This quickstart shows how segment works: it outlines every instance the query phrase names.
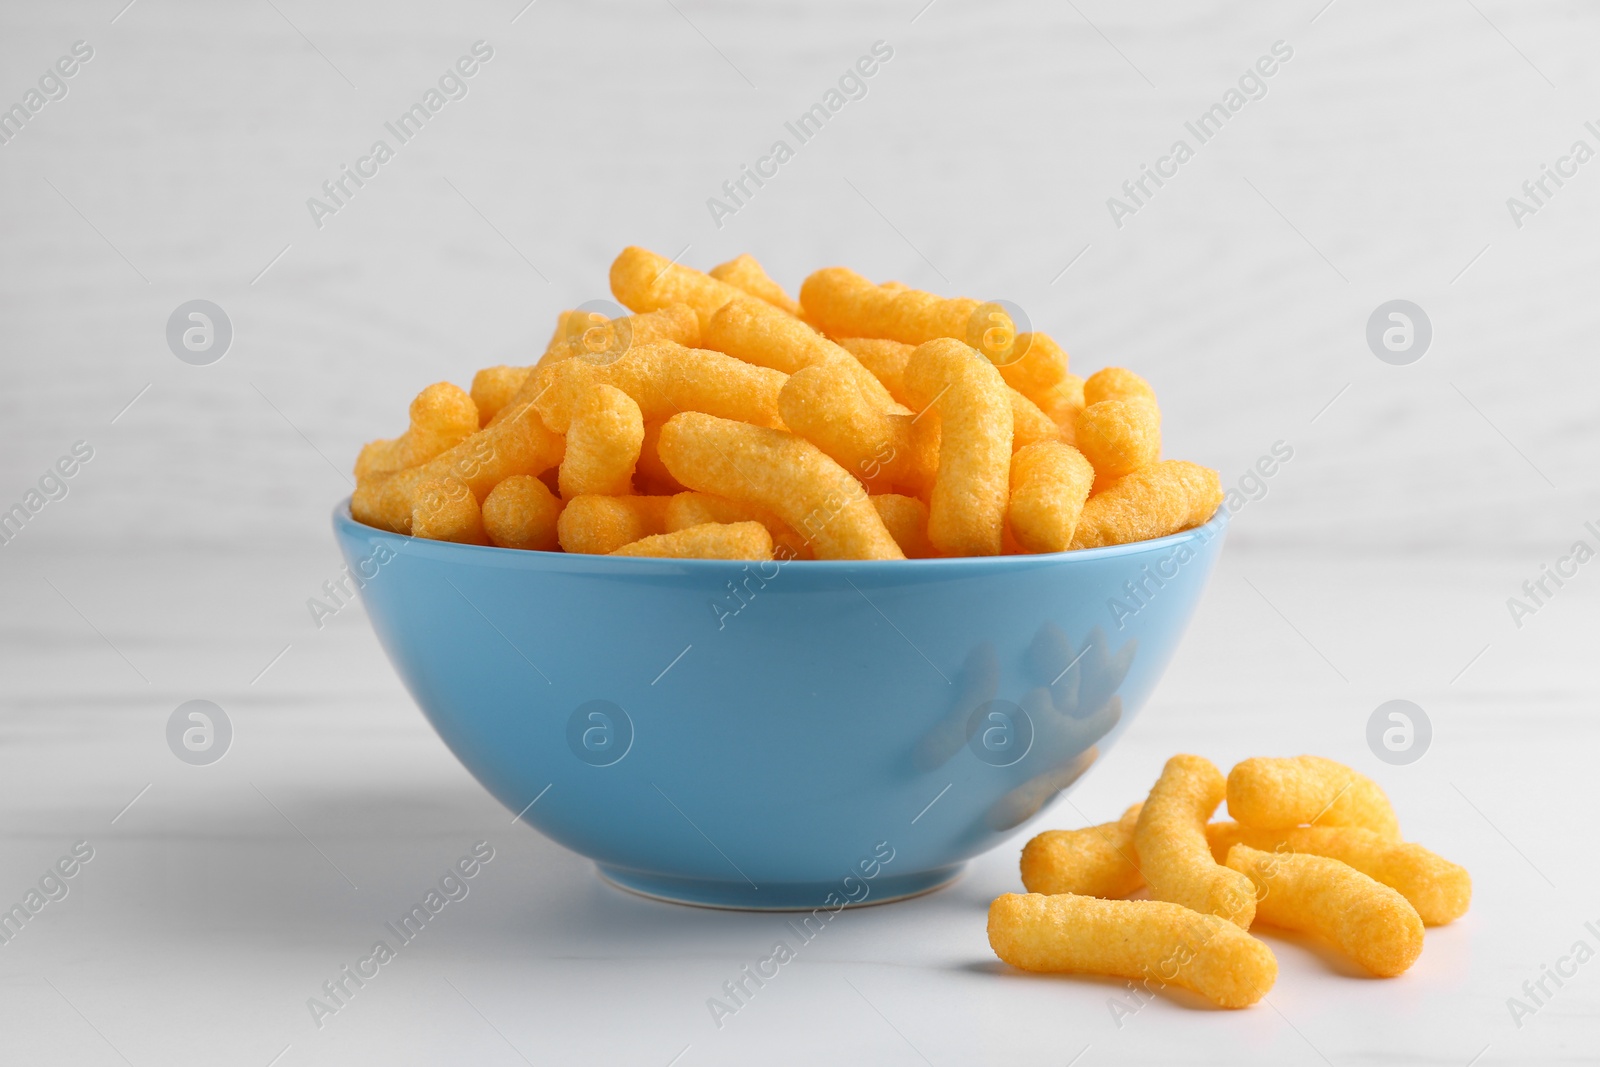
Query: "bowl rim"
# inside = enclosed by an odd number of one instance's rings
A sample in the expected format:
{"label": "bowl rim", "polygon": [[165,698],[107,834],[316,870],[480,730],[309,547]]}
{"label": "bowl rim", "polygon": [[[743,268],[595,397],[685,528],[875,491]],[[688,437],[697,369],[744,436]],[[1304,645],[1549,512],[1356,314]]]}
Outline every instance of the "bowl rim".
{"label": "bowl rim", "polygon": [[473,545],[421,538],[368,525],[355,520],[350,511],[350,497],[346,496],[333,508],[333,520],[336,533],[384,541],[400,553],[443,561],[495,565],[553,566],[575,572],[642,573],[690,570],[736,570],[755,564],[775,563],[785,569],[797,566],[806,572],[876,571],[884,575],[1060,565],[1164,550],[1192,542],[1207,543],[1223,533],[1231,516],[1224,502],[1207,522],[1164,537],[1095,548],[1049,553],[894,560],[806,560],[768,561],[609,556]]}

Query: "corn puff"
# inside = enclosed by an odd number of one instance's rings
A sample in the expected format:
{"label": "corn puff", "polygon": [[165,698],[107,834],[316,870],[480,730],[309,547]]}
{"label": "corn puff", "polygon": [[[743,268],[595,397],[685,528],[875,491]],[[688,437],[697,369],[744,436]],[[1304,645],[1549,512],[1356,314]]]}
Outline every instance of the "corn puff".
{"label": "corn puff", "polygon": [[677,264],[645,249],[630,245],[621,252],[610,268],[610,284],[613,295],[622,304],[637,313],[653,311],[675,303],[688,305],[696,312],[703,330],[716,310],[731,300],[742,298],[745,294],[742,290],[697,270]]}
{"label": "corn puff", "polygon": [[766,507],[809,541],[817,559],[904,559],[903,553],[888,532],[860,483],[813,444],[793,434],[728,420],[697,412],[686,412],[670,418],[661,430],[659,454],[673,476],[689,488]]}
{"label": "corn puff", "polygon": [[1409,968],[1423,951],[1424,924],[1411,904],[1397,891],[1335,859],[1303,853],[1269,853],[1239,843],[1228,850],[1227,867],[1248,876],[1258,892],[1256,915],[1267,924],[1325,936],[1369,971],[1381,977],[1395,977]]}
{"label": "corn puff", "polygon": [[928,508],[918,497],[898,494],[879,494],[870,498],[890,534],[908,559],[932,558],[939,555],[927,538]]}
{"label": "corn puff", "polygon": [[1085,457],[1070,445],[1048,441],[1027,446],[1014,454],[1010,473],[1011,493],[1008,509],[1009,528],[1021,548],[1029,552],[1061,552],[1069,548],[1093,481],[1094,471]]}
{"label": "corn puff", "polygon": [[797,318],[801,313],[801,306],[784,291],[780,285],[768,276],[761,264],[750,254],[742,254],[734,259],[712,268],[709,275],[713,278],[726,283]]}
{"label": "corn puff", "polygon": [[454,478],[426,480],[417,487],[413,504],[410,533],[415,537],[479,545],[487,544],[479,502],[470,490],[460,481]]}
{"label": "corn puff", "polygon": [[562,502],[538,477],[527,475],[514,475],[503,480],[492,489],[483,501],[481,512],[484,531],[491,544],[501,547],[545,551],[553,551],[558,548],[557,523],[562,510]]}
{"label": "corn puff", "polygon": [[774,558],[788,560],[812,557],[810,547],[792,528],[769,509],[703,492],[681,491],[672,496],[665,510],[665,532],[670,533],[709,523],[731,524],[752,521],[761,523],[768,531],[773,545],[772,554]]}
{"label": "corn puff", "polygon": [[1008,390],[995,367],[963,342],[941,337],[918,347],[907,366],[904,387],[919,409],[934,408],[940,419],[938,467],[930,499],[929,539],[937,549],[949,555],[995,555],[1001,551],[1007,501],[1012,443],[1012,416]]}
{"label": "corn puff", "polygon": [[1135,831],[1135,846],[1153,898],[1180,904],[1202,913],[1220,916],[1248,930],[1255,911],[1255,891],[1246,877],[1214,862],[1206,838],[1206,822],[1226,793],[1226,782],[1211,761],[1192,755],[1178,755],[1169,759],[1138,815]]}
{"label": "corn puff", "polygon": [[772,538],[765,527],[758,522],[749,521],[729,524],[706,523],[672,532],[648,536],[610,552],[614,556],[666,558],[768,561],[774,559]]}
{"label": "corn puff", "polygon": [[1227,921],[1162,901],[1109,901],[1081,895],[1003,894],[990,905],[987,935],[998,958],[1025,971],[1112,975],[1138,981],[1168,983],[1193,991],[1224,1008],[1244,1008],[1260,1000],[1271,988],[1277,976],[1277,964],[1268,946]]}
{"label": "corn puff", "polygon": [[1165,460],[1129,473],[1089,497],[1083,509],[1071,548],[1091,548],[1163,537],[1202,524],[1212,517],[1223,498],[1218,472],[1186,461]]}
{"label": "corn puff", "polygon": [[1228,810],[1235,820],[1248,827],[1263,829],[1284,829],[1305,824],[1325,826],[1354,826],[1370,830],[1394,840],[1399,838],[1398,820],[1385,794],[1375,782],[1341,763],[1321,757],[1307,755],[1290,758],[1251,758],[1238,763],[1227,777]]}
{"label": "corn puff", "polygon": [[1123,898],[1145,885],[1133,840],[1140,804],[1134,804],[1118,820],[1075,831],[1046,831],[1033,837],[1023,849],[1020,862],[1021,880],[1029,893],[1050,894],[1068,893],[1104,898]]}
{"label": "corn puff", "polygon": [[609,554],[626,545],[665,531],[665,513],[669,498],[656,496],[609,496],[589,495],[575,497],[565,503],[557,523],[558,542],[564,551],[588,554]]}
{"label": "corn puff", "polygon": [[601,384],[579,396],[570,414],[564,455],[559,470],[559,485],[562,497],[567,500],[580,495],[625,495],[630,491],[634,469],[639,457],[644,435],[644,425],[639,406],[629,395],[614,387]]}
{"label": "corn puff", "polygon": [[1234,822],[1212,823],[1206,830],[1213,856],[1222,862],[1233,844],[1245,844],[1260,851],[1305,853],[1337,860],[1398,891],[1415,908],[1425,925],[1444,925],[1466,913],[1471,899],[1471,878],[1466,870],[1419,845],[1400,842],[1375,832],[1351,826],[1313,826],[1274,830],[1253,829]]}

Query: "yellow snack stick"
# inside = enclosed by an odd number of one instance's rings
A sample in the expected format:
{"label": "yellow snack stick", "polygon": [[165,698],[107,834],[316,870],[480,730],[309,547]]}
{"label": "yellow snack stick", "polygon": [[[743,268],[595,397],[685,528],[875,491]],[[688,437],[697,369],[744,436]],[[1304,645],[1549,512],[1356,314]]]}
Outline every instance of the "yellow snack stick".
{"label": "yellow snack stick", "polygon": [[917,347],[905,372],[905,389],[920,412],[932,408],[940,419],[938,465],[930,499],[929,538],[936,548],[948,555],[997,555],[1001,550],[1009,488],[1013,420],[1008,390],[993,364],[963,342],[942,337]]}
{"label": "yellow snack stick", "polygon": [[671,474],[660,460],[658,445],[662,421],[646,422],[635,475],[636,488],[641,493],[653,495],[670,495],[683,492],[685,488]]}
{"label": "yellow snack stick", "polygon": [[910,458],[910,416],[887,413],[861,393],[841,362],[806,367],[789,376],[778,397],[779,413],[786,427],[810,441],[872,490],[883,491],[898,482]]}
{"label": "yellow snack stick", "polygon": [[399,533],[411,533],[412,511],[418,486],[427,481],[453,478],[463,483],[480,501],[497,483],[515,474],[538,474],[557,465],[563,455],[563,438],[548,431],[530,406],[524,406],[505,420],[477,432],[424,464],[398,472],[385,482],[377,505],[376,524]]}
{"label": "yellow snack stick", "polygon": [[645,496],[605,496],[578,496],[565,503],[557,523],[558,542],[566,552],[590,554],[609,554],[626,545],[665,531],[665,511],[669,498]]}
{"label": "yellow snack stick", "polygon": [[891,536],[908,559],[934,558],[940,555],[927,538],[928,509],[926,503],[914,496],[895,494],[881,494],[870,497]]}
{"label": "yellow snack stick", "polygon": [[1256,1003],[1272,988],[1277,976],[1276,959],[1264,943],[1223,919],[1196,913],[1175,904],[1155,900],[1115,901],[1080,895],[1003,894],[990,905],[987,936],[999,959],[1025,971],[1109,975],[1150,983],[1166,983],[1188,989],[1225,1008],[1244,1008]]}
{"label": "yellow snack stick", "polygon": [[1152,897],[1182,905],[1205,914],[1219,916],[1247,930],[1255,913],[1255,892],[1249,878],[1214,862],[1206,837],[1206,822],[1225,795],[1226,783],[1219,770],[1205,758],[1181,753],[1168,760],[1136,819],[1135,846]]}
{"label": "yellow snack stick", "polygon": [[1022,448],[1013,457],[1010,474],[1011,492],[1008,508],[1009,528],[1020,546],[1027,552],[1062,552],[1070,547],[1094,478],[1094,471],[1088,460],[1072,446],[1053,441],[1046,441]]}
{"label": "yellow snack stick", "polygon": [[691,307],[675,303],[647,312],[611,319],[596,311],[570,313],[573,317],[563,319],[563,327],[569,331],[567,336],[549,347],[539,362],[540,366],[575,358],[588,358],[591,362],[604,363],[619,357],[631,347],[661,341],[669,341],[694,347],[700,340],[699,318]]}
{"label": "yellow snack stick", "polygon": [[388,481],[392,479],[397,472],[393,471],[379,471],[359,478],[351,497],[350,507],[352,517],[358,522],[371,526],[387,528],[387,524],[383,521],[381,503],[382,495]]}
{"label": "yellow snack stick", "polygon": [[1009,386],[1031,399],[1042,397],[1062,384],[1068,373],[1068,355],[1049,335],[1039,332],[1018,334],[1013,355],[1009,361],[998,365],[1001,375]]}
{"label": "yellow snack stick", "polygon": [[770,277],[758,261],[750,254],[744,254],[713,268],[709,273],[712,278],[724,282],[793,316],[798,316],[802,313],[799,303],[788,295],[779,284]]}
{"label": "yellow snack stick", "polygon": [[376,476],[395,472],[405,468],[405,444],[403,434],[401,438],[372,440],[362,446],[354,466],[354,471],[358,484],[369,481]]}
{"label": "yellow snack stick", "polygon": [[1082,391],[1084,404],[1092,404],[1112,399],[1142,398],[1155,401],[1155,392],[1145,379],[1128,369],[1117,367],[1107,367],[1091,375],[1083,382]]}
{"label": "yellow snack stick", "polygon": [[914,289],[880,287],[842,266],[822,269],[805,278],[799,297],[807,319],[831,337],[885,338],[919,346],[938,337],[981,343],[983,354],[995,363],[1009,359],[1017,335],[1014,323],[1002,307],[968,298],[946,298]]}
{"label": "yellow snack stick", "polygon": [[427,480],[417,488],[413,505],[411,532],[415,537],[478,545],[487,544],[479,502],[466,486],[454,478]]}
{"label": "yellow snack stick", "polygon": [[648,536],[611,552],[612,556],[767,561],[773,560],[773,541],[765,526],[758,522],[747,521],[729,524],[706,523],[672,532]]}
{"label": "yellow snack stick", "polygon": [[634,312],[650,312],[677,302],[693,308],[703,329],[717,309],[732,300],[745,296],[742,290],[702,272],[675,263],[643,248],[629,246],[620,253],[610,268],[610,287],[616,299]]}
{"label": "yellow snack stick", "polygon": [[1075,445],[1093,465],[1099,483],[1103,486],[1127,474],[1155,463],[1160,457],[1160,412],[1155,402],[1142,398],[1105,400],[1086,406],[1078,416],[1074,428]]}
{"label": "yellow snack stick", "polygon": [[580,495],[624,495],[630,492],[634,470],[639,457],[644,435],[644,423],[638,404],[622,390],[603,384],[581,394],[570,415],[563,458],[559,470],[559,485],[562,497],[567,500]]}
{"label": "yellow snack stick", "polygon": [[562,509],[561,500],[537,477],[529,475],[514,475],[503,480],[492,489],[484,500],[481,509],[483,527],[489,542],[500,547],[554,552],[558,547],[557,525]]}
{"label": "yellow snack stick", "polygon": [[771,537],[773,558],[784,560],[812,557],[806,541],[769,509],[752,504],[702,492],[684,491],[672,496],[665,511],[665,532],[670,533],[709,523],[730,524],[753,521],[763,524]]}
{"label": "yellow snack stick", "polygon": [[792,374],[804,368],[819,365],[839,365],[847,370],[853,382],[878,407],[894,409],[897,403],[882,383],[847,350],[824,337],[796,318],[781,312],[762,302],[744,299],[729,302],[712,315],[703,335],[704,346],[753,364]]}
{"label": "yellow snack stick", "polygon": [[667,341],[635,348],[614,363],[602,368],[602,380],[628,393],[638,403],[645,418],[651,421],[663,420],[686,410],[764,426],[775,426],[778,421],[777,398],[787,377],[779,371],[752,365],[719,352],[689,348]]}
{"label": "yellow snack stick", "polygon": [[673,476],[688,488],[766,507],[807,540],[817,559],[904,559],[903,553],[888,532],[860,482],[811,443],[794,434],[689,411],[672,417],[662,428],[659,454]]}
{"label": "yellow snack stick", "polygon": [[516,396],[532,371],[531,367],[498,365],[480,370],[474,375],[470,395],[476,406],[481,426],[486,424]]}
{"label": "yellow snack stick", "polygon": [[1121,544],[1166,536],[1207,522],[1224,499],[1217,471],[1181,460],[1163,460],[1125,475],[1089,497],[1083,509],[1071,547],[1075,549]]}
{"label": "yellow snack stick", "polygon": [[582,333],[597,321],[606,319],[604,315],[598,316],[593,310],[579,309],[569,309],[559,312],[555,329],[544,350],[546,352]]}
{"label": "yellow snack stick", "polygon": [[1118,820],[1079,830],[1052,830],[1038,834],[1025,845],[1020,860],[1021,880],[1028,892],[1048,895],[1066,893],[1112,899],[1125,897],[1141,888],[1145,883],[1133,841],[1134,828],[1142,805],[1134,804]]}
{"label": "yellow snack stick", "polygon": [[1007,391],[1013,418],[1013,450],[1019,450],[1037,442],[1061,440],[1062,432],[1059,425],[1025,395],[1011,387]]}
{"label": "yellow snack stick", "polygon": [[1418,844],[1404,843],[1360,827],[1312,826],[1278,830],[1251,829],[1233,821],[1209,824],[1207,834],[1214,857],[1222,861],[1235,843],[1265,852],[1290,852],[1324,856],[1344,863],[1400,893],[1415,908],[1425,925],[1444,925],[1466,913],[1471,899],[1470,873]]}
{"label": "yellow snack stick", "polygon": [[1233,818],[1244,825],[1262,829],[1283,829],[1301,825],[1354,826],[1374,831],[1390,839],[1399,839],[1398,819],[1384,792],[1374,781],[1344,765],[1322,757],[1305,755],[1291,758],[1250,758],[1234,766],[1227,779],[1228,809]]}
{"label": "yellow snack stick", "polygon": [[1302,853],[1270,853],[1239,844],[1228,850],[1227,867],[1248,877],[1259,895],[1255,913],[1262,922],[1287,929],[1316,934],[1327,938],[1371,972],[1381,977],[1394,977],[1406,971],[1420,955],[1424,941],[1424,923],[1415,910],[1402,894],[1336,859]]}
{"label": "yellow snack stick", "polygon": [[408,430],[397,439],[371,442],[363,448],[357,460],[355,471],[358,481],[371,474],[417,466],[434,458],[479,429],[478,411],[470,395],[450,382],[439,382],[424,388],[410,403],[410,422]]}
{"label": "yellow snack stick", "polygon": [[1071,444],[1075,440],[1076,420],[1086,406],[1083,379],[1069,373],[1060,384],[1033,399],[1062,429],[1064,440]]}
{"label": "yellow snack stick", "polygon": [[838,338],[835,343],[851,353],[884,386],[895,401],[911,408],[904,390],[904,375],[906,366],[916,346],[892,340],[875,338]]}

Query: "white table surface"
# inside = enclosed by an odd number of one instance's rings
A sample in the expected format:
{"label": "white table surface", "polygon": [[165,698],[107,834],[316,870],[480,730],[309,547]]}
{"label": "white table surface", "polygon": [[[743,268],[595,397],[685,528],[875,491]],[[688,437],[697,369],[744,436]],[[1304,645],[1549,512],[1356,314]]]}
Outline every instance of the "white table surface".
{"label": "white table surface", "polygon": [[[1589,164],[1518,230],[1504,202],[1600,117],[1595,11],[1575,3],[1108,4],[666,4],[318,5],[296,0],[231,5],[117,0],[0,11],[0,104],[20,95],[77,39],[96,53],[0,156],[0,509],[81,439],[96,455],[0,555],[0,903],[9,907],[80,839],[95,856],[0,954],[0,1061],[7,1064],[1022,1063],[1579,1063],[1600,1061],[1600,962],[1588,962],[1519,1026],[1506,1002],[1600,925],[1595,644],[1600,564],[1585,567],[1518,629],[1505,603],[1600,518],[1592,329],[1600,163]],[[627,242],[705,266],[753,250],[786,285],[833,261],[931,288],[1014,298],[1072,350],[1080,370],[1121,362],[1147,373],[1163,395],[1168,453],[1217,465],[1231,484],[1279,439],[1296,455],[1236,517],[1225,558],[1178,658],[1135,726],[1082,783],[943,892],[846,913],[720,1029],[705,1002],[783,933],[783,917],[672,907],[604,886],[587,862],[512,821],[449,755],[400,686],[357,607],[315,629],[304,602],[339,570],[326,519],[361,440],[393,432],[420,386],[528,352],[560,308],[602,295],[606,263]],[[1409,834],[1474,872],[1474,906],[1399,980],[1371,980],[1311,942],[1266,933],[1282,969],[1268,1003],[1230,1014],[1166,994],[1117,1024],[1118,982],[1010,974],[987,949],[983,912],[996,893],[1017,889],[1016,852],[1032,831],[1113,817],[1177,750],[1216,760],[1311,751],[1350,761],[1390,791]],[[319,231],[303,202],[478,38],[497,49],[470,89]],[[717,231],[703,202],[879,38],[896,56],[762,194]],[[319,1029],[305,1004],[477,840],[496,857],[434,924]],[[1295,58],[1120,231],[1104,203],[1279,38]],[[1414,366],[1382,365],[1362,339],[1371,309],[1397,296],[1421,303],[1434,323],[1433,349]],[[237,732],[222,762],[195,768],[173,758],[163,732],[173,707],[197,697],[225,706]],[[237,332],[222,362],[191,368],[165,348],[167,314],[194,296],[220,302]],[[1420,762],[1390,768],[1365,748],[1368,714],[1397,696],[1426,708],[1435,738]]]}

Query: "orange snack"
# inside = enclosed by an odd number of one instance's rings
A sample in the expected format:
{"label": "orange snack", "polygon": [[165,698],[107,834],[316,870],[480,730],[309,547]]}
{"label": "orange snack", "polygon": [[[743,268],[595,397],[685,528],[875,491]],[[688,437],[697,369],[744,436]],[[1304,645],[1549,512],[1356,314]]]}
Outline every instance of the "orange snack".
{"label": "orange snack", "polygon": [[650,312],[678,302],[693,308],[703,329],[718,308],[745,295],[742,290],[702,272],[683,266],[642,248],[631,246],[621,252],[610,268],[610,286],[616,299],[634,312]]}
{"label": "orange snack", "polygon": [[766,507],[809,541],[817,559],[901,559],[905,557],[888,532],[860,482],[808,441],[794,434],[728,420],[697,412],[687,412],[671,417],[661,429],[659,455],[675,478],[689,488]]}
{"label": "orange snack", "polygon": [[1117,367],[1108,367],[1094,373],[1081,384],[1084,404],[1092,404],[1113,399],[1141,398],[1156,401],[1155,392],[1145,379],[1128,369]]}
{"label": "orange snack", "polygon": [[476,432],[426,463],[396,473],[384,483],[376,505],[375,524],[400,533],[411,533],[412,512],[418,488],[426,481],[453,478],[463,483],[479,501],[501,480],[516,474],[538,474],[559,464],[565,444],[560,436],[549,432],[530,407],[525,406],[502,421]]}
{"label": "orange snack", "polygon": [[1394,977],[1409,969],[1422,952],[1425,926],[1412,905],[1397,891],[1335,859],[1300,853],[1268,853],[1238,843],[1228,851],[1227,866],[1249,877],[1259,897],[1255,913],[1262,922],[1288,929],[1317,934],[1330,940],[1369,971],[1381,977]]}
{"label": "orange snack", "polygon": [[865,484],[870,491],[890,488],[901,478],[910,459],[910,416],[887,413],[861,393],[842,362],[837,361],[807,367],[791,374],[778,396],[779,413],[786,427],[804,437]]}
{"label": "orange snack", "polygon": [[908,559],[931,558],[939,555],[927,537],[928,509],[924,502],[916,497],[898,494],[879,494],[871,497],[872,502],[894,540]]}
{"label": "orange snack", "polygon": [[709,523],[731,524],[752,521],[761,523],[768,531],[773,546],[772,555],[776,558],[786,560],[811,557],[809,544],[768,508],[703,492],[683,491],[672,496],[665,511],[665,532],[670,533]]}
{"label": "orange snack", "polygon": [[1012,448],[1012,415],[1008,390],[994,365],[960,341],[942,338],[921,345],[913,354],[905,373],[905,389],[920,410],[934,408],[940,418],[938,468],[930,498],[929,541],[947,555],[999,555],[1009,492],[1009,472]]}
{"label": "orange snack", "polygon": [[707,347],[756,365],[792,374],[807,367],[836,364],[847,372],[859,390],[878,407],[888,410],[896,409],[896,403],[887,390],[850,352],[824,337],[801,321],[762,302],[745,299],[729,302],[713,314],[704,332],[704,343]]}
{"label": "orange snack", "polygon": [[1186,461],[1163,460],[1123,476],[1090,497],[1083,508],[1071,547],[1075,549],[1114,545],[1166,536],[1204,523],[1212,517],[1223,498],[1218,472]]}
{"label": "orange snack", "polygon": [[567,502],[560,515],[557,525],[558,540],[562,549],[568,552],[591,554],[609,554],[626,545],[665,531],[665,514],[669,497],[588,495],[576,497]]}
{"label": "orange snack", "polygon": [[1374,831],[1392,840],[1399,837],[1398,820],[1383,790],[1369,778],[1340,763],[1321,757],[1306,755],[1290,758],[1252,758],[1235,765],[1227,779],[1228,812],[1241,824],[1259,829],[1285,829],[1301,825],[1354,826]]}
{"label": "orange snack", "polygon": [[802,312],[799,303],[789,296],[778,283],[771,279],[757,260],[749,254],[744,254],[713,268],[708,274],[713,278],[726,283],[791,315],[798,317]]}
{"label": "orange snack", "polygon": [[1223,862],[1234,843],[1271,853],[1305,853],[1335,859],[1398,891],[1415,909],[1425,925],[1444,925],[1466,913],[1471,899],[1471,877],[1465,869],[1416,844],[1403,843],[1379,833],[1352,826],[1307,826],[1276,830],[1256,830],[1231,821],[1208,825],[1207,834],[1214,857]]}
{"label": "orange snack", "polygon": [[1014,389],[1008,388],[1007,393],[1013,415],[1013,450],[1016,451],[1039,442],[1061,440],[1062,434],[1061,428],[1056,422],[1025,395]]}
{"label": "orange snack", "polygon": [[916,346],[892,340],[876,338],[838,338],[835,343],[849,352],[879,380],[895,401],[909,408],[908,399],[904,391],[904,376],[905,368]]}
{"label": "orange snack", "polygon": [[1062,384],[1068,373],[1069,360],[1067,354],[1049,335],[1039,332],[1018,334],[1011,359],[997,366],[1009,386],[1031,399],[1043,397]]}
{"label": "orange snack", "polygon": [[878,286],[845,267],[832,267],[817,271],[804,280],[799,297],[807,319],[831,337],[886,338],[917,346],[937,338],[953,338],[983,349],[983,354],[996,363],[1009,359],[1017,332],[1009,315],[1002,307],[967,298],[945,298],[911,288],[894,289]]}
{"label": "orange snack", "polygon": [[470,393],[476,407],[481,427],[486,424],[514,398],[531,373],[532,367],[498,365],[480,370],[474,376]]}
{"label": "orange snack", "polygon": [[418,486],[414,498],[410,530],[415,537],[478,545],[487,544],[478,500],[462,482],[454,478],[426,480]]}
{"label": "orange snack", "polygon": [[728,524],[709,522],[672,532],[648,536],[613,551],[613,556],[768,561],[773,560],[773,541],[765,526],[758,522],[747,521]]}
{"label": "orange snack", "polygon": [[1134,844],[1133,835],[1141,805],[1135,803],[1116,821],[1073,831],[1046,831],[1033,837],[1023,849],[1020,864],[1022,883],[1030,893],[1051,894],[1068,893],[1105,898],[1123,898],[1145,885]]}
{"label": "orange snack", "polygon": [[1277,976],[1276,960],[1266,945],[1239,928],[1215,916],[1198,914],[1175,904],[1155,900],[1115,901],[1080,895],[1003,894],[990,905],[987,934],[995,954],[1005,962],[1027,971],[1111,975],[1137,981],[1169,983],[1192,991],[1225,1008],[1244,1008],[1259,1001],[1271,988]]}
{"label": "orange snack", "polygon": [[1070,547],[1094,478],[1094,471],[1087,459],[1072,446],[1053,441],[1046,441],[1020,449],[1013,457],[1011,468],[1011,493],[1008,510],[1009,528],[1020,546],[1028,552],[1062,552]]}
{"label": "orange snack", "polygon": [[589,494],[622,495],[629,492],[644,436],[644,425],[639,406],[628,394],[612,386],[600,384],[578,396],[569,417],[565,453],[559,469],[559,485],[563,499]]}
{"label": "orange snack", "polygon": [[1247,930],[1255,913],[1255,892],[1248,877],[1214,862],[1206,837],[1206,822],[1224,796],[1227,784],[1216,767],[1203,757],[1180,754],[1169,759],[1138,815],[1135,831],[1135,846],[1152,898],[1180,904],[1203,914],[1217,915]]}
{"label": "orange snack", "polygon": [[363,447],[356,463],[355,472],[358,482],[372,474],[400,470],[425,463],[477,431],[479,427],[479,414],[471,396],[452,383],[440,382],[426,387],[410,404],[410,428],[398,438],[371,442]]}
{"label": "orange snack", "polygon": [[503,480],[492,489],[483,501],[481,512],[484,531],[490,543],[500,547],[545,551],[553,551],[559,548],[557,525],[562,509],[562,502],[538,477],[527,475],[514,475]]}
{"label": "orange snack", "polygon": [[685,488],[669,472],[659,458],[658,445],[662,421],[645,422],[639,457],[635,471],[635,484],[638,492],[653,495],[670,495],[683,492]]}
{"label": "orange snack", "polygon": [[1159,460],[1161,446],[1159,409],[1153,400],[1134,397],[1125,399],[1109,399],[1090,404],[1078,414],[1074,427],[1075,445],[1093,465],[1098,480],[1103,486],[1133,471],[1152,465]]}
{"label": "orange snack", "polygon": [[700,342],[700,321],[693,309],[683,304],[673,303],[651,311],[610,319],[596,311],[569,313],[574,317],[563,319],[562,328],[569,332],[566,336],[549,347],[539,362],[541,366],[574,358],[585,358],[594,363],[606,363],[618,358],[632,347],[660,341],[668,341],[693,347]]}

